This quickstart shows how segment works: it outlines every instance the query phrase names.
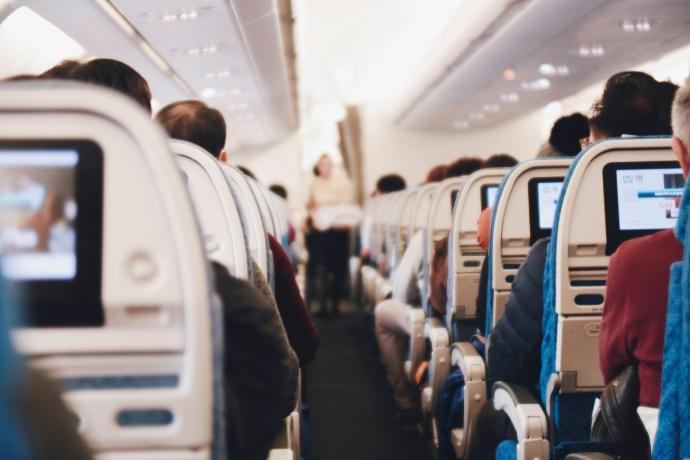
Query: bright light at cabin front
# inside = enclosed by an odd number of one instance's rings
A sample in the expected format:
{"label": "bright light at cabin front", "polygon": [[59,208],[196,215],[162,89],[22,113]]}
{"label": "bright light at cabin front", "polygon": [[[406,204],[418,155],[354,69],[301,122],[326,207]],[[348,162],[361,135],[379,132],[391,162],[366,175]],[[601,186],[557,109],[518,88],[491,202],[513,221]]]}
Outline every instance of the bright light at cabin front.
{"label": "bright light at cabin front", "polygon": [[39,73],[66,59],[78,59],[86,56],[86,50],[78,43],[65,33],[27,7],[20,7],[9,15],[0,25],[0,78],[6,78],[13,75]]}

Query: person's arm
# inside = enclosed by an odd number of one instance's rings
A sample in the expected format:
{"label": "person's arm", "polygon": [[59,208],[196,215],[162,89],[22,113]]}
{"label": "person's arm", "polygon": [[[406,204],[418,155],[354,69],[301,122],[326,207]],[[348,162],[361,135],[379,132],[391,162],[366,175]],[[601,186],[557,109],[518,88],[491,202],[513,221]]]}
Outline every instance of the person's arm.
{"label": "person's arm", "polygon": [[621,372],[626,365],[631,363],[631,355],[628,350],[626,337],[627,325],[625,286],[625,274],[626,268],[624,246],[622,246],[611,256],[608,269],[606,294],[601,325],[599,335],[599,356],[600,368],[606,385]]}
{"label": "person's arm", "polygon": [[267,453],[281,427],[283,419],[294,407],[294,389],[292,383],[294,379],[293,356],[281,330],[282,326],[273,306],[269,304],[259,291],[244,281],[232,277],[224,266],[213,262],[216,291],[223,303],[223,315],[225,354],[224,371],[226,384],[237,405],[236,409],[239,419],[238,425],[242,435],[242,451],[237,458],[252,458],[259,452],[256,458]]}
{"label": "person's arm", "polygon": [[392,296],[394,299],[406,304],[412,304],[419,300],[419,292],[417,280],[418,273],[418,269],[421,265],[423,257],[423,235],[421,231],[415,234],[411,239],[395,272],[393,280],[393,291]]}
{"label": "person's arm", "polygon": [[448,236],[435,243],[435,245],[430,276],[430,303],[435,310],[443,316],[445,313],[447,298],[448,262]]}
{"label": "person's arm", "polygon": [[274,237],[269,234],[269,243],[273,256],[275,279],[275,296],[279,311],[291,346],[299,358],[300,366],[304,366],[313,360],[319,343],[319,334],[299,290],[291,263],[286,253]]}

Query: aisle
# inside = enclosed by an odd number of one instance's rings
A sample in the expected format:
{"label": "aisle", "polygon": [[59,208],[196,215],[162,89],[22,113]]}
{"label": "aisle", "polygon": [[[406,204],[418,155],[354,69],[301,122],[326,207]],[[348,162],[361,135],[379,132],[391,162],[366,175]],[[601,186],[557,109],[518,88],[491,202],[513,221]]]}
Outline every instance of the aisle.
{"label": "aisle", "polygon": [[370,326],[361,316],[352,313],[337,319],[319,321],[318,326],[321,333],[321,344],[316,360],[309,367],[307,378],[307,389],[311,413],[313,460],[422,460],[431,459],[422,436],[399,433],[391,427],[393,404],[384,373],[373,348]]}

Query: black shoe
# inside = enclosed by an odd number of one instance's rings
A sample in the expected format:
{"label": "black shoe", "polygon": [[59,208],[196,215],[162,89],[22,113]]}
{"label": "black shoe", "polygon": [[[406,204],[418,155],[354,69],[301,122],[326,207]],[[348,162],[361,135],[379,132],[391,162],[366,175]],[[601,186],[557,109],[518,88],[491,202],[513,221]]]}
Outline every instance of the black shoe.
{"label": "black shoe", "polygon": [[419,432],[420,420],[419,414],[417,410],[411,409],[406,409],[404,410],[398,410],[394,415],[392,424],[395,429],[406,433]]}

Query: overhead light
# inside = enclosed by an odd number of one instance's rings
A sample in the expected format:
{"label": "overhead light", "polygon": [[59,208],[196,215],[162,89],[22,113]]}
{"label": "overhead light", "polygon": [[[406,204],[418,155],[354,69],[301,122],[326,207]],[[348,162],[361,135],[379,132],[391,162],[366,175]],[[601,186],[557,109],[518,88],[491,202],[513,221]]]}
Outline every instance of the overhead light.
{"label": "overhead light", "polygon": [[232,111],[244,110],[248,108],[248,104],[246,103],[241,102],[241,103],[234,104],[230,104],[228,107],[229,110]]}
{"label": "overhead light", "polygon": [[201,53],[201,50],[198,48],[193,47],[195,48],[190,48],[186,50],[186,53],[189,55],[197,55]]}
{"label": "overhead light", "polygon": [[[161,15],[160,18],[161,21],[171,23],[169,22],[182,21],[188,21],[196,19],[199,17],[199,13],[195,10],[184,10],[177,12],[167,12]],[[149,17],[152,15],[149,13],[144,14]]]}
{"label": "overhead light", "polygon": [[621,29],[625,32],[631,33],[634,32],[647,32],[651,31],[652,25],[649,19],[643,18],[645,19],[629,20],[623,20],[621,23]]}
{"label": "overhead light", "polygon": [[505,93],[500,95],[500,98],[501,102],[506,103],[515,103],[519,102],[519,96],[516,92],[513,92],[509,93]]}
{"label": "overhead light", "polygon": [[516,79],[517,75],[515,70],[511,68],[506,68],[503,73],[503,77],[505,80],[512,81]]}
{"label": "overhead light", "polygon": [[603,45],[598,45],[588,46],[584,45],[579,47],[578,54],[582,57],[601,57],[605,55],[605,51]]}
{"label": "overhead light", "polygon": [[525,81],[521,83],[521,89],[528,91],[530,90],[535,91],[542,91],[547,90],[551,88],[551,83],[549,79],[545,78],[541,78],[533,81]]}
{"label": "overhead light", "polygon": [[221,70],[214,72],[212,71],[205,73],[205,78],[209,79],[220,78],[227,78],[229,77],[234,73],[230,70]]}
{"label": "overhead light", "polygon": [[470,124],[466,121],[461,120],[457,120],[453,122],[453,127],[457,129],[465,129],[469,128]]}
{"label": "overhead light", "polygon": [[500,105],[498,104],[484,104],[483,106],[483,110],[487,113],[496,113],[500,111]]}
{"label": "overhead light", "polygon": [[470,115],[470,119],[477,121],[480,121],[485,119],[485,115],[484,114],[480,112],[475,112],[477,113],[471,113]]}
{"label": "overhead light", "polygon": [[540,74],[546,76],[552,76],[556,74],[556,68],[553,64],[545,63],[540,65],[538,69]]}
{"label": "overhead light", "polygon": [[228,89],[228,94],[233,95],[231,96],[236,96],[240,94],[241,92],[242,91],[238,88],[233,88],[229,90]]}
{"label": "overhead light", "polygon": [[556,69],[556,74],[559,76],[568,76],[570,73],[570,69],[568,66],[564,65],[558,65]]}
{"label": "overhead light", "polygon": [[217,89],[215,88],[206,88],[201,91],[201,96],[205,99],[209,99],[215,97],[217,94]]}
{"label": "overhead light", "polygon": [[218,50],[217,46],[215,45],[210,45],[202,48],[203,55],[204,54],[215,54]]}

